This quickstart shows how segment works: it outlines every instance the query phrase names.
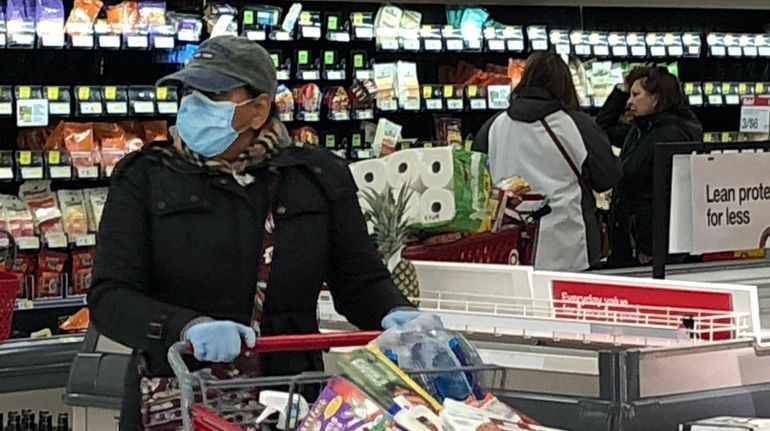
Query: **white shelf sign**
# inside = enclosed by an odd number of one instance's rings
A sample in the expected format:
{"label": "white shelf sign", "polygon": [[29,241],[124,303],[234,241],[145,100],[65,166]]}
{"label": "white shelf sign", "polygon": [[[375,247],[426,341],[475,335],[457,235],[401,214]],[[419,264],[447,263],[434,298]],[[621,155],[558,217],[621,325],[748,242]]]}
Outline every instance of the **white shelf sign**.
{"label": "white shelf sign", "polygon": [[740,129],[740,133],[770,133],[770,106],[744,106],[741,108]]}

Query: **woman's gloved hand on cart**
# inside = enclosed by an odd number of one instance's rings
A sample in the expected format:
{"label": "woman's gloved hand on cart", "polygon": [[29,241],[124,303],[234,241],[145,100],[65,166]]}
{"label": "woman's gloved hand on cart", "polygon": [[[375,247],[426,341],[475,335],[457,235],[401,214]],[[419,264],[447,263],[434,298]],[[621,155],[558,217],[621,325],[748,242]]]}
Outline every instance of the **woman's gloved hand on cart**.
{"label": "woman's gloved hand on cart", "polygon": [[383,329],[388,330],[392,328],[401,326],[414,321],[421,317],[425,317],[421,325],[427,327],[420,328],[426,330],[439,329],[443,329],[443,321],[437,315],[424,313],[416,308],[405,307],[403,308],[397,308],[384,317],[381,324]]}
{"label": "woman's gloved hand on cart", "polygon": [[248,348],[256,347],[257,334],[252,328],[232,321],[217,321],[206,317],[198,320],[191,322],[183,333],[183,339],[190,342],[193,347],[193,355],[198,361],[223,363],[224,362],[231,362],[241,354],[243,344]]}

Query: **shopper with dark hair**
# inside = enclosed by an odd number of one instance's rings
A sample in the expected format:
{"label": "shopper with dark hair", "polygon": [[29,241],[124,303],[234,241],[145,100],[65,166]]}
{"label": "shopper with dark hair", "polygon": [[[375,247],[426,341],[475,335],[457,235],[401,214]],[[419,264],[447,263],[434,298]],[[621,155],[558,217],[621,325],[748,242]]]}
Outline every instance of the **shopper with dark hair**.
{"label": "shopper with dark hair", "polygon": [[[611,215],[611,255],[609,261],[610,266],[619,267],[650,263],[652,254],[653,158],[655,143],[662,142],[697,141],[702,140],[702,126],[690,109],[678,79],[664,67],[640,67],[632,70],[626,78],[624,84],[617,87],[608,99],[597,119],[597,123],[611,136],[617,135],[619,130],[628,129],[622,144],[621,157],[623,165],[623,177],[613,193]],[[629,125],[624,125],[622,118],[629,114],[633,119]]]}
{"label": "shopper with dark hair", "polygon": [[[220,36],[204,41],[184,70],[162,79],[160,84],[175,83],[187,89],[180,105],[173,142],[160,143],[129,155],[117,165],[102,219],[89,302],[94,325],[103,334],[135,350],[127,370],[120,430],[176,429],[178,399],[174,402],[173,383],[163,379],[172,376],[165,354],[171,345],[184,339],[194,346],[194,358],[208,366],[231,361],[240,354],[242,343],[254,348],[258,335],[310,334],[318,332],[317,303],[322,284],[328,280],[337,311],[362,330],[386,328],[416,318],[418,313],[392,283],[391,277],[368,235],[351,174],[345,163],[320,147],[293,148],[284,125],[271,113],[276,89],[276,73],[268,52],[245,37]],[[249,358],[245,374],[287,375],[323,369],[321,351],[268,354]]]}
{"label": "shopper with dark hair", "polygon": [[536,191],[548,196],[553,211],[541,221],[534,266],[542,269],[579,271],[588,269],[600,261],[601,238],[593,191],[605,191],[613,187],[620,178],[621,171],[618,161],[613,155],[606,135],[591,118],[578,110],[579,104],[569,68],[562,58],[553,53],[535,53],[528,59],[520,84],[514,89],[509,108],[490,119],[477,134],[474,144],[474,150],[488,153],[493,181],[519,174],[526,179]]}

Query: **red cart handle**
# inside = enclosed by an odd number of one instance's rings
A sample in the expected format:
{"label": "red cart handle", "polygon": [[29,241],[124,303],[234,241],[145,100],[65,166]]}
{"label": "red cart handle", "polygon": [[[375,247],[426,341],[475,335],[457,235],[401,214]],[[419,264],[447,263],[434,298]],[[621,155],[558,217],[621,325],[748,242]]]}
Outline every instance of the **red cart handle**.
{"label": "red cart handle", "polygon": [[[255,352],[265,353],[268,352],[295,352],[300,351],[323,350],[332,348],[364,346],[379,336],[382,332],[378,331],[359,332],[343,332],[316,334],[298,335],[272,336],[258,337],[256,345],[254,349],[244,348],[244,353]],[[194,350],[192,343],[187,342],[187,353],[192,354]]]}

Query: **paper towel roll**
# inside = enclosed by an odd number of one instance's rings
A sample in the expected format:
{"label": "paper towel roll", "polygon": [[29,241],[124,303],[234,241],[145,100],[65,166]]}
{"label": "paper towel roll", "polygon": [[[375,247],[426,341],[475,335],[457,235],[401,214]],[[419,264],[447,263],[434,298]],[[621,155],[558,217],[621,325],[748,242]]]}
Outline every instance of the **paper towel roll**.
{"label": "paper towel roll", "polygon": [[426,188],[440,188],[451,189],[454,185],[454,174],[453,151],[452,147],[436,148],[423,150],[420,175],[422,182]]}
{"label": "paper towel roll", "polygon": [[455,205],[454,194],[451,190],[436,188],[428,188],[422,195],[420,201],[420,222],[423,224],[430,224],[440,222],[444,222],[453,220],[455,216],[456,210]]}
{"label": "paper towel roll", "polygon": [[[420,202],[422,197],[422,193],[412,190],[406,205],[405,210],[403,217],[410,219],[410,224],[421,223],[420,210]],[[399,190],[392,189],[391,192],[393,195],[394,199],[398,199]]]}
{"label": "paper towel roll", "polygon": [[425,189],[420,177],[422,153],[421,150],[414,149],[412,150],[406,150],[398,151],[384,158],[386,162],[386,173],[389,185],[392,189],[399,190],[405,184],[412,189],[421,192]]}
{"label": "paper towel roll", "polygon": [[386,165],[384,161],[379,159],[372,159],[351,164],[350,167],[353,177],[359,190],[368,189],[381,194],[387,187]]}

